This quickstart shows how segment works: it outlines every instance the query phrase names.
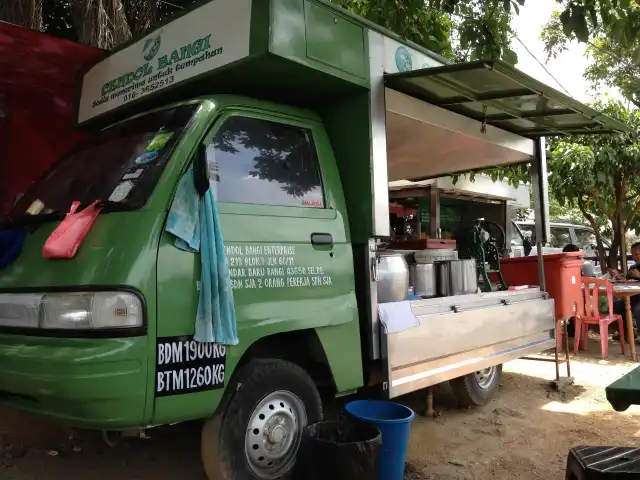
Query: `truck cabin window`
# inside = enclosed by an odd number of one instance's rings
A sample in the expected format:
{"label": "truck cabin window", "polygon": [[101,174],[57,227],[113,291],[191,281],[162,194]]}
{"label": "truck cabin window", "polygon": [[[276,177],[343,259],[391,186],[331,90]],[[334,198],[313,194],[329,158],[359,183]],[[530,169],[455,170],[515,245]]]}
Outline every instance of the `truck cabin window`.
{"label": "truck cabin window", "polygon": [[212,179],[216,179],[215,190],[217,200],[221,202],[297,207],[324,208],[325,205],[317,155],[311,132],[307,129],[259,119],[235,116],[226,120],[213,138],[213,142],[207,149]]}
{"label": "truck cabin window", "polygon": [[60,160],[16,203],[11,216],[48,214],[53,212],[66,213],[73,201],[79,201],[85,206],[96,200],[104,201],[107,208],[139,209],[145,204],[160,176],[174,146],[197,109],[198,105],[189,105],[150,113],[116,124],[90,136],[80,147]]}
{"label": "truck cabin window", "polygon": [[528,239],[531,244],[535,245],[536,241],[535,236],[535,226],[533,225],[524,224],[520,224],[519,227],[524,239]]}
{"label": "truck cabin window", "polygon": [[511,230],[510,228],[511,236],[511,245],[514,246],[522,246],[523,244],[523,238],[518,230],[515,225],[512,225]]}

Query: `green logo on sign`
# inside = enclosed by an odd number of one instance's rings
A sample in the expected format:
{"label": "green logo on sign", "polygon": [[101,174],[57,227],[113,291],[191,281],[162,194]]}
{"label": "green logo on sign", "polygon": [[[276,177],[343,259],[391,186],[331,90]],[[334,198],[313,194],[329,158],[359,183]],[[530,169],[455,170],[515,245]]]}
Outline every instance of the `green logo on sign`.
{"label": "green logo on sign", "polygon": [[161,41],[161,35],[156,35],[158,36],[148,38],[145,42],[143,48],[143,56],[145,60],[150,61],[156,56],[160,47]]}
{"label": "green logo on sign", "polygon": [[408,49],[403,46],[397,48],[395,55],[395,60],[397,68],[399,72],[406,72],[412,70],[412,58],[411,54]]}

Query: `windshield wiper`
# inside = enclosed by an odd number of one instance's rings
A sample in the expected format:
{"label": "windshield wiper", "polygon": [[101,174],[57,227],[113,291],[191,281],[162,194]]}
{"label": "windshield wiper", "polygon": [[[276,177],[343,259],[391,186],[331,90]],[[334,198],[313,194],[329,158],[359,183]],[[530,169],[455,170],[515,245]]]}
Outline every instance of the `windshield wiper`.
{"label": "windshield wiper", "polygon": [[[29,229],[36,228],[48,222],[52,221],[61,220],[65,218],[67,212],[55,211],[42,214],[33,215],[26,213],[19,215],[10,217],[0,222],[0,229],[18,228],[23,227]],[[129,205],[109,201],[101,202],[103,206],[102,213],[120,212],[136,210],[136,208]],[[91,204],[83,204],[78,209],[79,212]]]}
{"label": "windshield wiper", "polygon": [[0,229],[5,229],[23,227],[27,228],[32,227],[38,227],[45,223],[56,220],[62,220],[65,216],[65,212],[54,211],[44,214],[33,215],[31,214],[25,213],[21,215],[13,217],[9,217],[0,223]]}
{"label": "windshield wiper", "polygon": [[114,212],[118,212],[131,211],[136,210],[136,208],[126,204],[118,203],[120,202],[102,201],[103,208],[102,212],[107,213]]}

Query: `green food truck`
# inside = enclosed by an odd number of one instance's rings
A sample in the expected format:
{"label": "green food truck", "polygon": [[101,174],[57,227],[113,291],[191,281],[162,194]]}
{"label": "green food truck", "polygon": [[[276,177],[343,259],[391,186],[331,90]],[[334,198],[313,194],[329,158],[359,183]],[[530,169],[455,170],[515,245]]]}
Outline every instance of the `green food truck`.
{"label": "green food truck", "polygon": [[[497,388],[503,362],[554,347],[554,306],[542,287],[405,300],[409,283],[405,255],[383,248],[390,235],[389,182],[415,181],[499,165],[533,162],[536,174],[537,241],[545,241],[545,135],[623,131],[627,128],[497,60],[453,64],[323,0],[215,0],[200,4],[87,67],[78,84],[77,127],[92,132],[84,144],[59,160],[17,203],[7,222],[30,229],[20,256],[0,273],[0,404],[80,428],[108,431],[136,430],[203,418],[202,457],[208,479],[281,478],[291,470],[304,425],[322,419],[321,393],[332,397],[349,395],[368,385],[387,399],[449,381],[462,404],[484,404]],[[192,164],[206,167],[216,200],[234,297],[238,345],[199,343],[193,339],[201,272],[199,254],[178,248],[165,226],[178,184]],[[72,260],[43,259],[43,244],[74,201],[87,205],[100,199],[105,207]]]}

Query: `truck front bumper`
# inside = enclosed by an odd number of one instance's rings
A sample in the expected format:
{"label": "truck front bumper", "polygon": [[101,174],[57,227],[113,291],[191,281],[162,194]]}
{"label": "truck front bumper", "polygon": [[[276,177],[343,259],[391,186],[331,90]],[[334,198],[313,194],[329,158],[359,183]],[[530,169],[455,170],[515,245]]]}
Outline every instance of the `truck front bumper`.
{"label": "truck front bumper", "polygon": [[146,336],[114,339],[75,339],[9,335],[1,334],[0,339],[0,405],[39,415],[77,428],[113,430],[146,425],[146,403],[148,388],[148,340]]}

